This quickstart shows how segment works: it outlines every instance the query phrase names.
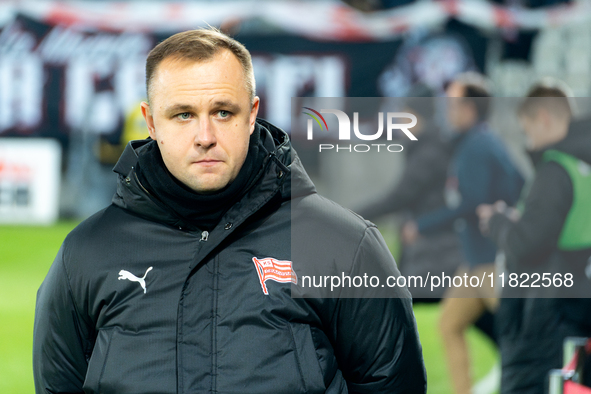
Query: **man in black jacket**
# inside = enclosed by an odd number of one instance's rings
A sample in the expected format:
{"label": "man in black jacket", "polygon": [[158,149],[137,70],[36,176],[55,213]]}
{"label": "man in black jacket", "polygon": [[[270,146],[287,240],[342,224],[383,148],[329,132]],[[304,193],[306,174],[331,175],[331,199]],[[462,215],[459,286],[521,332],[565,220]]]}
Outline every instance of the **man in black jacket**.
{"label": "man in black jacket", "polygon": [[37,393],[292,393],[299,392],[314,393],[425,393],[426,381],[421,349],[407,288],[394,289],[390,298],[296,298],[292,293],[304,294],[301,277],[325,266],[349,276],[371,271],[383,275],[399,276],[392,257],[375,226],[317,194],[285,132],[256,117],[259,105],[249,53],[241,44],[214,30],[198,30],[177,34],[158,45],[148,56],[146,71],[149,103],[141,103],[151,139],[130,142],[115,168],[120,180],[113,204],[85,221],[68,235],[38,293],[34,333],[34,374]]}
{"label": "man in black jacket", "polygon": [[526,195],[521,215],[501,202],[491,205],[479,206],[478,211],[482,230],[490,236],[505,254],[507,271],[504,282],[503,293],[497,316],[502,363],[501,393],[544,393],[549,369],[562,367],[562,342],[566,336],[591,336],[590,299],[588,274],[585,270],[591,257],[591,140],[589,121],[571,122],[571,107],[564,88],[556,81],[546,81],[533,87],[519,110],[520,121],[528,139],[529,149],[537,172]]}

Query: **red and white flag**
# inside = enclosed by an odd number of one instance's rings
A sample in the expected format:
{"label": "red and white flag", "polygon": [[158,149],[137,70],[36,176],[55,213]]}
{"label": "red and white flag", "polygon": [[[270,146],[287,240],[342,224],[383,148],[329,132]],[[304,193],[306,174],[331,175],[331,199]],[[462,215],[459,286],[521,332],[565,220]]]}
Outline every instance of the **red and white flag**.
{"label": "red and white flag", "polygon": [[253,257],[253,261],[258,274],[262,289],[265,295],[269,294],[265,283],[267,280],[271,280],[282,283],[292,283],[297,284],[297,274],[292,270],[292,261],[285,261],[269,258],[258,259]]}

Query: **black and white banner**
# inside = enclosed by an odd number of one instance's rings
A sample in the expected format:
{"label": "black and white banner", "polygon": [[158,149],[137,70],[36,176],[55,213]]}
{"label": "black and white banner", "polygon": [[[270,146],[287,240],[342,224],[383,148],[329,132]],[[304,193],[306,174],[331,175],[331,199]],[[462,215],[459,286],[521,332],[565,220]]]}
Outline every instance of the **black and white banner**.
{"label": "black and white banner", "polygon": [[[70,132],[83,130],[106,137],[118,138],[125,116],[145,98],[144,66],[147,53],[158,42],[176,32],[134,32],[87,29],[50,23],[19,15],[0,31],[0,136],[31,136],[56,138],[67,148]],[[290,125],[290,97],[347,97],[404,96],[415,83],[421,82],[440,92],[445,81],[460,71],[477,68],[483,64],[485,45],[462,31],[423,35],[400,40],[358,43],[311,40],[302,36],[282,34],[236,34],[237,38],[252,52],[258,94],[262,100],[261,116],[289,131]]]}

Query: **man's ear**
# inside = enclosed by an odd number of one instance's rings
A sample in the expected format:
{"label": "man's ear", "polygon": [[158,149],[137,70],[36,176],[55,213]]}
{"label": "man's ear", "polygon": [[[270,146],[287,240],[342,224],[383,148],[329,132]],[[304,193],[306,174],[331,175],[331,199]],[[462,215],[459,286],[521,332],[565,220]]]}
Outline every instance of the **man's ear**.
{"label": "man's ear", "polygon": [[250,128],[250,133],[252,136],[252,134],[254,130],[256,119],[259,110],[260,98],[257,96],[255,96],[253,102],[252,108],[251,109],[249,122]]}
{"label": "man's ear", "polygon": [[142,114],[146,122],[149,132],[150,137],[156,141],[156,137],[154,123],[153,117],[151,113],[150,105],[146,102],[143,102],[140,104],[141,108]]}

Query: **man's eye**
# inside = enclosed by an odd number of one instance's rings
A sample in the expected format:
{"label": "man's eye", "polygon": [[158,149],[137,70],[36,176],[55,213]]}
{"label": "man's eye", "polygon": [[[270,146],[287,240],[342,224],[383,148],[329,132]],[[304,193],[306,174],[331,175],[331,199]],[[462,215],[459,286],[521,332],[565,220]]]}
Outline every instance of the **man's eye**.
{"label": "man's eye", "polygon": [[224,110],[220,110],[218,113],[221,118],[225,118],[229,116],[230,114],[230,112]]}
{"label": "man's eye", "polygon": [[190,117],[190,113],[186,112],[184,113],[180,113],[182,114],[177,115],[179,119],[184,120],[188,120]]}

